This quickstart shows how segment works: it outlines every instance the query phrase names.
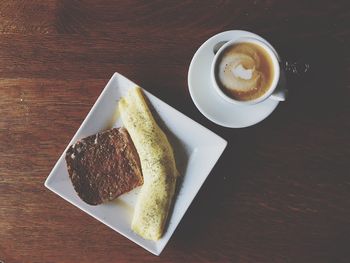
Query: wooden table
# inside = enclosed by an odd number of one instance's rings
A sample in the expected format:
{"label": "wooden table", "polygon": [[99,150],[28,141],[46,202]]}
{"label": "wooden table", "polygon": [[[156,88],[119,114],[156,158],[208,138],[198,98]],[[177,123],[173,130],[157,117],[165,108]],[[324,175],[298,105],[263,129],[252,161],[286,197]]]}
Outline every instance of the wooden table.
{"label": "wooden table", "polygon": [[[0,2],[0,260],[6,262],[237,262],[350,262],[350,121],[349,4],[345,1],[202,1],[100,1],[56,0],[44,1],[5,0]],[[44,181],[112,74],[117,71],[130,78],[163,100],[226,139],[228,147],[203,186],[160,257],[154,256],[44,188]],[[290,90],[288,101],[280,104],[270,117],[257,125],[242,129],[227,129],[214,124],[201,115],[190,98],[187,83],[187,73],[190,61],[197,48],[208,38],[219,32],[233,29],[249,30],[265,37],[286,57],[292,60],[303,59],[311,65],[310,72],[304,76],[291,76],[288,83]]]}

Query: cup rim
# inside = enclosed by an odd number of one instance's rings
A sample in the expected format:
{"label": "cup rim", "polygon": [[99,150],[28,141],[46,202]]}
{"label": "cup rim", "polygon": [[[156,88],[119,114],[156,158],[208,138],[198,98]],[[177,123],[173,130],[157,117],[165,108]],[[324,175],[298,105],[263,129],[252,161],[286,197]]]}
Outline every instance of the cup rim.
{"label": "cup rim", "polygon": [[[212,83],[216,90],[222,98],[231,103],[242,105],[251,105],[256,104],[265,100],[270,97],[275,90],[277,86],[280,76],[280,67],[279,63],[278,58],[273,49],[269,46],[270,44],[268,43],[253,37],[241,37],[241,38],[229,41],[222,46],[216,53],[212,62],[211,69],[211,77]],[[246,101],[238,100],[232,98],[225,94],[221,89],[217,83],[215,76],[215,70],[218,58],[219,58],[221,53],[229,47],[239,43],[253,43],[263,47],[265,51],[269,54],[271,59],[273,63],[274,71],[274,77],[272,82],[268,91],[263,94],[262,96],[255,99]]]}

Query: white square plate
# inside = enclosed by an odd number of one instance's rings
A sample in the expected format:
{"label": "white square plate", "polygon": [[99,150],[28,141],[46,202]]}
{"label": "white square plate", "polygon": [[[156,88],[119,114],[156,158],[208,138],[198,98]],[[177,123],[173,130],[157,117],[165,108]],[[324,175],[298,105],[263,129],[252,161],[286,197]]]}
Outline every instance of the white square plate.
{"label": "white square plate", "polygon": [[52,170],[45,183],[46,187],[74,205],[155,255],[159,255],[164,248],[197,193],[220,156],[227,145],[226,141],[157,98],[144,90],[144,92],[150,103],[158,123],[166,133],[174,149],[178,169],[182,176],[174,201],[174,206],[169,218],[169,222],[163,237],[157,241],[145,240],[134,233],[131,229],[131,222],[133,211],[139,188],[121,196],[115,200],[108,203],[96,206],[88,205],[79,198],[74,189],[68,175],[65,159],[65,152],[71,144],[82,138],[112,127],[120,127],[122,123],[120,118],[116,112],[118,100],[127,93],[129,89],[138,85],[116,72],[104,89],[80,127]]}

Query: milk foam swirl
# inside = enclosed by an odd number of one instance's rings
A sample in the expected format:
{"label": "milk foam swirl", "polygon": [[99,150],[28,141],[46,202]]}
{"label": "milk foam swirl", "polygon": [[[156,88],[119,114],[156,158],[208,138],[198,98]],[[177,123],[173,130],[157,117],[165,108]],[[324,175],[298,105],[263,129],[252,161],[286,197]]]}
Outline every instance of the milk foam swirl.
{"label": "milk foam swirl", "polygon": [[237,49],[232,49],[223,54],[222,58],[218,66],[218,74],[219,80],[224,87],[225,88],[233,91],[242,92],[247,92],[252,91],[259,88],[261,84],[265,82],[265,78],[264,74],[260,70],[260,58],[256,51],[252,48],[248,46],[243,46]]}

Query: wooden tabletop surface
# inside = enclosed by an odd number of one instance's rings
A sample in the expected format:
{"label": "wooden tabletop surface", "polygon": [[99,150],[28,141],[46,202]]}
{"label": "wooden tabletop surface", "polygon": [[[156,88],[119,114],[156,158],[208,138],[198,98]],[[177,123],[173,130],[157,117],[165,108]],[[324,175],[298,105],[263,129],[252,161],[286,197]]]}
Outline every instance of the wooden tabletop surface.
{"label": "wooden tabletop surface", "polygon": [[[53,0],[43,1],[5,0],[0,2],[0,262],[240,262],[350,262],[350,116],[349,5],[347,1],[139,1]],[[114,71],[123,74],[188,116],[217,133],[228,141],[228,147],[210,174],[160,257],[153,255],[78,209],[44,187],[44,181]],[[197,109],[191,99],[187,83],[187,72],[192,57],[199,46],[210,37],[220,32],[234,29],[241,29],[254,32],[268,39],[284,57],[292,61],[305,61],[311,66],[307,75],[295,74],[288,77],[289,96],[287,101],[280,104],[272,115],[257,125],[242,129],[223,128],[206,119]]]}

